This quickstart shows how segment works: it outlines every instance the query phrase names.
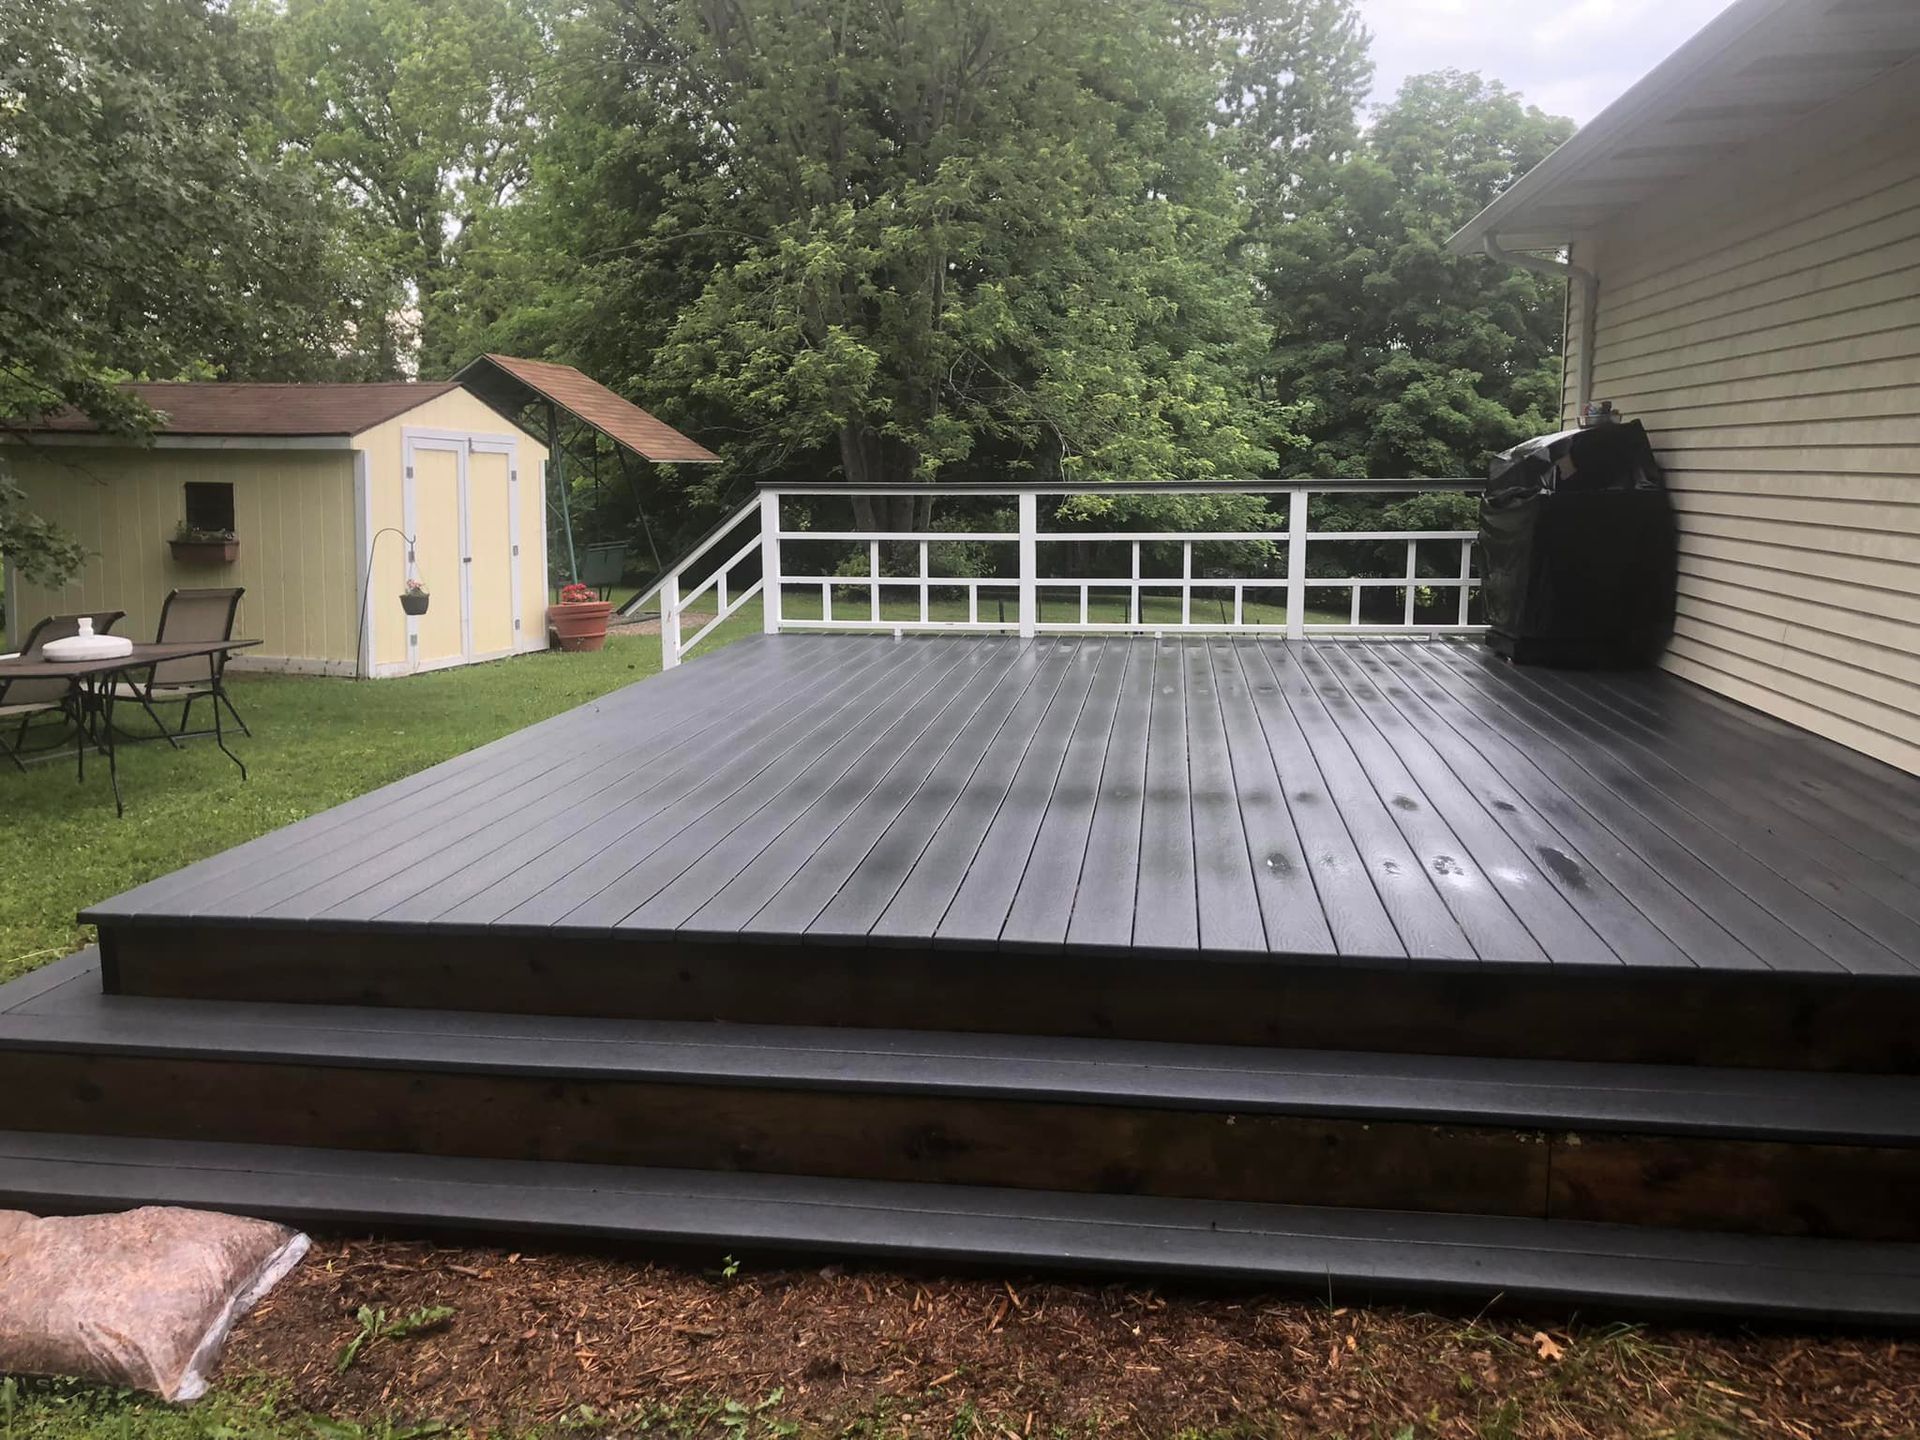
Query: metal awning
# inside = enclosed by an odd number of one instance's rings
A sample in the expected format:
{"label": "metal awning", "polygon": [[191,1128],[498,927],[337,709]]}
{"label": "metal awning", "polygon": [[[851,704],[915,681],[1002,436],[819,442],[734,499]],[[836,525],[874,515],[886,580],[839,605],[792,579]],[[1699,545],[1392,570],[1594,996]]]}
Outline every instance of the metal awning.
{"label": "metal awning", "polygon": [[467,364],[453,378],[507,413],[516,413],[541,401],[549,402],[641,458],[655,462],[710,464],[720,462],[716,454],[575,368],[563,364],[488,353]]}
{"label": "metal awning", "polygon": [[1724,12],[1453,236],[1449,245],[1458,253],[1479,253],[1490,241],[1508,251],[1560,249],[1621,211],[1691,177],[1707,172],[1734,152],[1787,131],[1818,111],[1920,57],[1920,0],[1737,0]]}
{"label": "metal awning", "polygon": [[548,448],[548,504],[561,523],[570,579],[580,579],[566,471],[562,415],[615,444],[617,455],[624,452],[655,463],[717,464],[721,457],[573,367],[558,363],[487,353],[463,367],[454,378],[480,398],[541,435]]}

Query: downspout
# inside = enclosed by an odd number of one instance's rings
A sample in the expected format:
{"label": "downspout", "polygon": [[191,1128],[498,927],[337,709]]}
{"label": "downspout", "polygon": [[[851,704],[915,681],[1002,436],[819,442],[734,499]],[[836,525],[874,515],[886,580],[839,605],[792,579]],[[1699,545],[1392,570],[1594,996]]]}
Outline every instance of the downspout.
{"label": "downspout", "polygon": [[1536,256],[1510,252],[1502,249],[1493,235],[1489,233],[1483,240],[1484,253],[1492,259],[1541,275],[1580,282],[1580,322],[1581,344],[1577,384],[1576,415],[1583,413],[1586,406],[1593,398],[1593,380],[1596,349],[1596,327],[1600,282],[1597,273],[1568,261],[1551,260]]}

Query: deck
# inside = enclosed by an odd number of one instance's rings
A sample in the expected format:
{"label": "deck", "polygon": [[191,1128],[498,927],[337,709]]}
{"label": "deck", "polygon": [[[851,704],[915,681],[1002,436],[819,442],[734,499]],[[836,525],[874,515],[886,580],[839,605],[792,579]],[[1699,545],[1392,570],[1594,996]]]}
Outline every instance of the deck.
{"label": "deck", "polygon": [[[1886,1029],[1878,996],[1920,986],[1920,783],[1659,673],[1583,674],[1515,669],[1468,642],[785,636],[746,641],[96,906],[110,984],[137,993],[421,1004],[470,980],[491,1008],[829,1023],[925,1024],[911,1003],[933,991],[951,1028],[1000,1029],[1004,1005],[1048,1006],[1040,992],[1101,986],[1099,1014],[1044,1013],[1018,1028],[1191,1040],[1238,1039],[1226,992],[1284,975],[1293,1007],[1342,1009],[1359,973],[1390,969],[1504,1028],[1542,987],[1565,996],[1569,1026],[1589,1007],[1668,1005],[1676,1033],[1636,1058],[1667,1059],[1748,983],[1812,1003],[1836,1032]],[[1498,1038],[1469,1029],[1461,1038],[1479,1052]],[[1298,1041],[1267,1024],[1254,1043]]]}
{"label": "deck", "polygon": [[1510,668],[1465,641],[801,635],[754,637],[96,906],[102,946],[0,989],[0,1205],[233,1204],[302,1221],[567,1234],[1177,1274],[1412,1291],[1919,1322],[1920,782],[1657,673],[1583,674]]}

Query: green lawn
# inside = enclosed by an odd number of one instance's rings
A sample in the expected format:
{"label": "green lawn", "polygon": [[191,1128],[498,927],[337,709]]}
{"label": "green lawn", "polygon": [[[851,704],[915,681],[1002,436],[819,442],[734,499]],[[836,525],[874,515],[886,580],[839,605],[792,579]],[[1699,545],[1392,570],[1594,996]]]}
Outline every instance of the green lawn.
{"label": "green lawn", "polygon": [[[86,782],[77,785],[71,755],[32,766],[26,775],[0,765],[0,875],[0,981],[60,957],[86,940],[73,915],[88,905],[659,671],[661,642],[653,635],[615,636],[604,651],[591,654],[546,653],[401,679],[361,682],[332,678],[234,674],[231,693],[255,734],[229,742],[250,768],[248,781],[208,740],[190,740],[177,752],[162,744],[126,745],[119,756],[126,815],[116,819],[103,760],[89,755]],[[758,629],[759,613],[735,615],[707,645],[719,644]],[[136,712],[124,719],[129,729],[145,720]]]}

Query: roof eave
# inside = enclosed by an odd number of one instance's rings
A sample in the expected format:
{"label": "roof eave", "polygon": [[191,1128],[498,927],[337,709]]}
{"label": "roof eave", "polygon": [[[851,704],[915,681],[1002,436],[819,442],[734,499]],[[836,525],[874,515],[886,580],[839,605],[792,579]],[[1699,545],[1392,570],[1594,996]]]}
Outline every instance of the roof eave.
{"label": "roof eave", "polygon": [[1490,236],[1504,249],[1519,251],[1557,249],[1567,245],[1594,222],[1549,222],[1526,213],[1586,164],[1686,92],[1743,37],[1772,16],[1795,5],[1800,0],[1737,0],[1535,167],[1496,198],[1449,239],[1449,248],[1461,255],[1482,253]]}

